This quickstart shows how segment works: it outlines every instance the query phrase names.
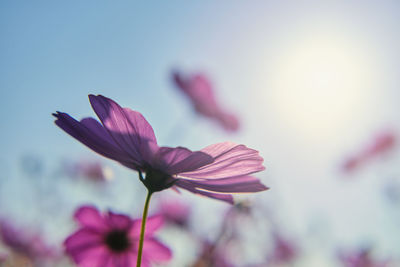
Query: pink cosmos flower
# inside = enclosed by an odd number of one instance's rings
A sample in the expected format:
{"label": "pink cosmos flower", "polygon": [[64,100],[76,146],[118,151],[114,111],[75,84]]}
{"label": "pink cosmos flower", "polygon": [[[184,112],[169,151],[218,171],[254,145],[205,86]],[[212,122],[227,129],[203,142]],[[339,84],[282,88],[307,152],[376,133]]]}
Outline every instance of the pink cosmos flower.
{"label": "pink cosmos flower", "polygon": [[396,144],[396,135],[391,131],[385,131],[376,136],[371,144],[370,144],[362,150],[354,155],[350,157],[344,162],[343,167],[343,171],[350,172],[355,170],[372,159],[379,156],[384,154],[390,150],[393,149]]}
{"label": "pink cosmos flower", "polygon": [[0,253],[0,264],[3,264],[7,259],[7,255],[5,254]]}
{"label": "pink cosmos flower", "polygon": [[370,249],[361,249],[360,251],[344,254],[346,253],[341,253],[339,254],[339,258],[342,262],[344,267],[384,267],[389,266],[389,262],[388,260],[380,261],[375,260],[371,257],[371,253]]}
{"label": "pink cosmos flower", "polygon": [[4,220],[0,220],[0,239],[4,245],[13,251],[18,253],[28,258],[34,262],[40,262],[44,260],[51,259],[55,259],[57,256],[55,249],[49,246],[45,241],[40,234],[16,227],[8,221]]}
{"label": "pink cosmos flower", "polygon": [[202,245],[202,251],[198,258],[196,260],[192,265],[192,267],[233,267],[234,265],[229,261],[229,257],[225,254],[223,250],[218,248],[215,244],[211,244],[210,242],[206,241],[204,241]]}
{"label": "pink cosmos flower", "polygon": [[273,233],[274,247],[273,252],[270,258],[270,262],[277,264],[285,263],[289,263],[293,262],[296,257],[297,257],[298,253],[296,246],[291,242],[288,240],[284,239],[281,235],[276,232]]}
{"label": "pink cosmos flower", "polygon": [[[263,160],[256,150],[230,142],[217,143],[195,152],[183,147],[170,148],[158,146],[152,127],[139,112],[120,107],[117,103],[110,99],[100,95],[89,95],[90,103],[103,124],[92,118],[85,118],[80,121],[75,120],[66,113],[58,112],[54,116],[58,119],[54,122],[66,132],[99,154],[119,162],[123,165],[139,172],[140,179],[150,192],[157,192],[171,187],[184,189],[198,194],[228,202],[233,203],[232,193],[243,193],[263,191],[269,189],[256,178],[250,175],[265,169],[262,164]],[[146,175],[144,179],[142,175],[143,171]]]}
{"label": "pink cosmos flower", "polygon": [[213,91],[213,87],[211,83],[204,74],[195,74],[189,77],[184,77],[180,72],[173,72],[173,80],[176,86],[189,98],[192,103],[196,112],[201,115],[208,117],[215,120],[228,131],[237,131],[239,128],[239,122],[236,116],[231,113],[227,112],[218,105],[217,101]]}
{"label": "pink cosmos flower", "polygon": [[182,202],[175,198],[168,198],[166,199],[162,199],[159,206],[159,211],[158,213],[163,216],[166,221],[172,224],[176,225],[180,227],[187,227],[189,218],[191,211],[190,206],[186,203]]}
{"label": "pink cosmos flower", "polygon": [[[89,206],[83,206],[77,210],[74,216],[77,221],[80,225],[80,229],[67,238],[64,243],[67,254],[70,255],[76,264],[81,267],[128,267],[135,266],[137,257],[137,251],[140,235],[141,220],[133,220],[126,215],[116,214],[109,211],[102,215],[96,208]],[[148,217],[145,235],[142,262],[142,267],[150,267],[151,262],[163,263],[169,261],[172,256],[171,250],[154,238],[154,233],[162,226],[163,220],[161,216]]]}
{"label": "pink cosmos flower", "polygon": [[96,182],[103,182],[111,180],[113,178],[113,174],[112,170],[100,162],[98,161],[84,160],[76,162],[66,162],[64,169],[65,173],[69,176],[75,178],[83,178],[89,181]]}

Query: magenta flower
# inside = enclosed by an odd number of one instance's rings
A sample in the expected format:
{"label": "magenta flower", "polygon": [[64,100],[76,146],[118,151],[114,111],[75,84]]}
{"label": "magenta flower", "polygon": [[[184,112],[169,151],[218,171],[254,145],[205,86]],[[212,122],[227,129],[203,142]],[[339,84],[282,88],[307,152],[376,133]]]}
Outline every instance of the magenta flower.
{"label": "magenta flower", "polygon": [[161,200],[159,206],[158,211],[159,209],[158,213],[163,216],[166,221],[177,226],[182,227],[187,227],[188,225],[188,221],[190,216],[191,210],[189,205],[175,198],[167,198]]}
{"label": "magenta flower", "polygon": [[368,249],[361,249],[358,251],[350,253],[341,253],[339,254],[339,258],[343,264],[344,267],[384,267],[389,266],[389,261],[387,260],[383,260],[379,261],[375,260],[372,258],[370,249],[366,248]]}
{"label": "magenta flower", "polygon": [[220,106],[217,102],[214,94],[212,85],[205,75],[201,74],[195,74],[189,77],[184,77],[180,72],[173,72],[173,80],[175,84],[190,100],[194,108],[197,113],[204,116],[215,120],[228,131],[235,131],[239,129],[239,122],[236,116],[231,113],[227,112],[223,109]]}
{"label": "magenta flower", "polygon": [[273,236],[274,244],[274,248],[271,256],[270,257],[270,261],[275,264],[290,263],[294,261],[298,254],[298,251],[296,247],[293,243],[288,240],[284,239],[281,235],[274,231]]}
{"label": "magenta flower", "polygon": [[[133,220],[127,216],[110,212],[102,214],[95,208],[90,206],[83,206],[77,210],[74,216],[77,221],[80,225],[80,229],[67,238],[64,243],[66,252],[78,266],[85,267],[128,267],[135,266],[140,235],[141,220]],[[163,220],[161,216],[154,216],[147,219],[147,227],[144,238],[144,246],[143,251],[142,266],[149,267],[151,262],[162,263],[166,262],[171,259],[172,255],[171,251],[154,237],[154,233],[162,226]]]}
{"label": "magenta flower", "polygon": [[0,222],[0,239],[4,245],[13,251],[18,253],[28,258],[34,262],[40,262],[45,260],[54,259],[57,257],[57,254],[54,248],[53,248],[48,245],[40,234],[29,230],[16,227],[9,222],[10,221],[2,220]]}
{"label": "magenta flower", "polygon": [[355,170],[361,166],[365,164],[372,159],[382,155],[386,153],[394,148],[396,144],[396,135],[391,131],[384,131],[374,138],[373,142],[368,145],[363,149],[354,155],[350,157],[344,162],[343,167],[343,171],[350,172]]}
{"label": "magenta flower", "polygon": [[100,162],[98,161],[82,160],[77,162],[66,162],[63,167],[66,174],[73,178],[82,178],[88,181],[95,182],[105,182],[110,180],[113,178],[113,174],[112,170]]}
{"label": "magenta flower", "polygon": [[[151,193],[163,190],[172,187],[185,189],[191,192],[232,203],[233,199],[231,194],[263,191],[269,189],[256,178],[249,174],[264,170],[263,160],[256,151],[245,146],[227,142],[211,145],[199,151],[194,152],[184,147],[159,147],[151,126],[140,113],[120,106],[112,100],[100,95],[89,95],[90,102],[95,112],[98,116],[102,124],[92,118],[85,118],[80,121],[74,119],[65,113],[57,112],[54,116],[58,119],[54,122],[66,132],[99,154],[119,162],[123,165],[139,172],[140,179]],[[146,174],[144,179],[142,172]]]}
{"label": "magenta flower", "polygon": [[198,258],[196,260],[192,265],[192,267],[233,267],[234,265],[230,261],[228,256],[222,247],[222,250],[215,245],[217,244],[213,244],[207,241],[203,241],[202,244],[202,251]]}
{"label": "magenta flower", "polygon": [[7,259],[7,255],[5,254],[0,253],[0,264],[3,264]]}
{"label": "magenta flower", "polygon": [[92,181],[100,181],[98,182],[109,180],[112,178],[112,173],[111,169],[106,168],[104,165],[99,162],[82,162],[82,163],[78,165],[78,167],[82,176]]}

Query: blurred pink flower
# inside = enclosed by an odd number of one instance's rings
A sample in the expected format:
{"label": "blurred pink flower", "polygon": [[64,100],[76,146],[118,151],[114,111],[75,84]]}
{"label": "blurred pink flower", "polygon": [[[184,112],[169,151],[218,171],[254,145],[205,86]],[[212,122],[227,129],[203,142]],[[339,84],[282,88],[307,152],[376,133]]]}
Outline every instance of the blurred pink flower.
{"label": "blurred pink flower", "polygon": [[96,182],[104,182],[112,179],[113,175],[112,170],[99,161],[87,160],[81,160],[77,162],[67,162],[64,167],[64,170],[67,175],[76,178],[82,178],[89,181]]}
{"label": "blurred pink flower", "polygon": [[0,253],[0,264],[4,263],[6,261],[7,257],[7,255],[2,253]]}
{"label": "blurred pink flower", "polygon": [[[118,161],[123,165],[139,172],[140,179],[151,193],[163,190],[172,187],[179,187],[194,193],[233,203],[232,193],[246,193],[263,191],[269,189],[256,178],[250,175],[265,169],[262,164],[263,159],[258,152],[245,146],[227,142],[211,145],[199,151],[193,152],[183,147],[159,147],[151,126],[140,113],[129,109],[120,107],[116,102],[103,96],[90,95],[89,98],[94,110],[101,120],[102,124],[92,118],[87,118],[77,121],[65,113],[59,112],[53,115],[58,119],[54,122],[66,132],[96,152],[108,158]],[[143,170],[146,174],[145,179],[142,175]]]}
{"label": "blurred pink flower", "polygon": [[349,172],[353,171],[357,169],[362,165],[366,164],[370,160],[374,158],[382,155],[393,149],[395,146],[397,137],[393,131],[386,131],[381,133],[375,137],[372,143],[367,146],[362,150],[354,155],[345,160],[343,165],[343,169],[345,172]]}
{"label": "blurred pink flower", "polygon": [[217,246],[206,241],[205,240],[202,244],[202,251],[201,253],[195,262],[192,266],[193,267],[233,267],[234,265],[230,262],[229,258],[220,247],[215,247]]}
{"label": "blurred pink flower", "polygon": [[[135,266],[136,262],[140,235],[141,219],[133,220],[128,216],[114,213],[109,211],[102,215],[96,208],[89,206],[83,206],[77,210],[74,216],[77,221],[80,225],[80,229],[67,238],[64,243],[67,254],[71,256],[74,261],[78,266],[85,267],[128,267]],[[147,219],[142,262],[142,267],[150,267],[151,262],[164,263],[169,261],[172,256],[171,250],[158,241],[154,236],[155,232],[162,226],[163,220],[161,216],[154,216]]]}
{"label": "blurred pink flower", "polygon": [[29,230],[16,227],[7,220],[0,220],[0,238],[3,244],[13,251],[25,256],[34,262],[36,262],[48,259],[55,259],[57,255],[55,248],[51,247],[46,243],[41,235],[37,233],[32,232]]}
{"label": "blurred pink flower", "polygon": [[191,211],[191,209],[189,205],[185,202],[183,202],[175,198],[165,198],[160,202],[158,210],[159,210],[159,214],[163,216],[166,221],[172,224],[182,227],[187,227],[189,218]]}
{"label": "blurred pink flower", "polygon": [[283,238],[281,235],[276,232],[274,234],[273,232],[274,247],[272,253],[269,258],[269,262],[271,262],[275,264],[290,263],[294,261],[298,254],[298,250],[294,244],[288,240]]}
{"label": "blurred pink flower", "polygon": [[183,73],[175,72],[173,74],[173,80],[176,86],[188,97],[197,113],[204,116],[215,120],[224,128],[229,131],[237,131],[239,128],[239,121],[237,117],[233,114],[226,111],[217,103],[212,84],[205,75],[197,73],[188,77],[184,77]]}
{"label": "blurred pink flower", "polygon": [[389,266],[389,261],[387,260],[383,260],[379,261],[375,260],[371,257],[371,253],[370,249],[362,249],[360,250],[355,252],[343,253],[339,253],[339,258],[341,262],[342,262],[344,267],[384,267]]}

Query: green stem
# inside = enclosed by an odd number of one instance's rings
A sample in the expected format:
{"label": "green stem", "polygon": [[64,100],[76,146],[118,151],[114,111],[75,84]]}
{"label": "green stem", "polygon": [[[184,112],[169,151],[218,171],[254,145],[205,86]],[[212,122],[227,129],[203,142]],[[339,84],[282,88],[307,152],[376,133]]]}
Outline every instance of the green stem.
{"label": "green stem", "polygon": [[148,191],[144,207],[143,216],[141,226],[141,231],[139,244],[137,260],[137,264],[136,267],[140,267],[141,266],[141,262],[143,247],[145,231],[146,222],[149,205],[150,199],[152,195],[152,191]]}

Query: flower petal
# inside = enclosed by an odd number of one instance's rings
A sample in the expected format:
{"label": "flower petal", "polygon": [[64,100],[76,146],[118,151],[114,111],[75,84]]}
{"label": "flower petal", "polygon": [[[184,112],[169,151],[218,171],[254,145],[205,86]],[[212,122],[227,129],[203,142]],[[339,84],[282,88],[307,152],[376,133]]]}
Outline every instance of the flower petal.
{"label": "flower petal", "polygon": [[233,114],[222,111],[220,111],[216,116],[216,118],[226,130],[231,131],[237,131],[239,128],[239,121],[237,117]]}
{"label": "flower petal", "polygon": [[72,257],[76,263],[87,262],[88,265],[81,264],[81,266],[97,266],[92,263],[98,258],[98,257],[107,252],[107,251],[103,243],[102,235],[92,229],[84,228],[79,230],[67,238],[64,242],[66,253]]}
{"label": "flower petal", "polygon": [[233,199],[232,195],[228,194],[220,194],[212,192],[208,192],[204,191],[198,189],[197,186],[192,184],[191,181],[182,179],[180,179],[176,181],[175,185],[191,192],[197,194],[205,196],[211,198],[224,201],[228,203],[233,204]]}
{"label": "flower petal", "polygon": [[52,114],[57,118],[55,124],[76,139],[91,149],[105,157],[118,161],[131,168],[137,169],[138,162],[134,160],[113,141],[108,133],[101,124],[92,118],[83,118],[80,122],[76,120],[67,114],[60,112],[55,113],[57,114]]}
{"label": "flower petal", "polygon": [[82,206],[75,212],[74,217],[79,223],[79,225],[105,231],[103,230],[107,229],[107,225],[104,223],[104,219],[97,209],[93,206]]}
{"label": "flower petal", "polygon": [[153,129],[143,116],[143,115],[138,112],[125,108],[120,107],[117,103],[110,99],[100,95],[97,96],[89,95],[90,102],[95,112],[115,142],[127,153],[134,159],[142,165],[152,158],[152,154],[157,150],[157,144]]}
{"label": "flower petal", "polygon": [[199,190],[204,191],[218,193],[226,193],[230,194],[235,193],[247,193],[258,192],[263,191],[269,189],[259,181],[260,180],[252,176],[241,176],[241,177],[221,179],[201,181],[187,181],[194,186]]}
{"label": "flower petal", "polygon": [[110,228],[114,229],[125,230],[129,230],[132,224],[132,221],[128,216],[120,214],[116,214],[110,211],[108,211],[107,216],[107,223],[108,223]]}
{"label": "flower petal", "polygon": [[67,238],[64,242],[64,246],[65,246],[67,251],[72,252],[76,250],[84,250],[85,248],[100,245],[103,243],[102,235],[96,231],[92,229],[88,228],[82,228]]}
{"label": "flower petal", "polygon": [[196,170],[179,174],[177,178],[190,179],[218,179],[238,177],[247,175],[266,169],[262,164],[263,158],[259,156],[258,151],[249,148],[243,145],[239,145],[231,142],[224,142],[208,146],[200,151],[208,154],[214,158],[214,162],[208,165],[203,166]]}
{"label": "flower petal", "polygon": [[128,253],[122,253],[120,254],[114,254],[111,259],[111,260],[107,266],[108,267],[129,267],[133,265],[127,265],[129,264],[128,259]]}
{"label": "flower petal", "polygon": [[[164,223],[164,218],[160,215],[156,215],[154,216],[148,217],[146,221],[145,236],[149,236],[154,235],[154,234]],[[139,220],[134,220],[129,234],[132,238],[137,239],[140,237],[141,225],[142,219],[137,219]]]}
{"label": "flower petal", "polygon": [[143,256],[144,257],[148,258],[150,261],[154,261],[159,263],[161,262],[165,262],[171,259],[172,257],[172,253],[170,249],[154,238],[147,238],[149,239],[145,239],[144,243]]}
{"label": "flower petal", "polygon": [[[137,252],[134,250],[132,250],[128,252],[127,257],[127,261],[128,265],[126,266],[136,266],[137,260]],[[142,265],[143,267],[143,264]]]}
{"label": "flower petal", "polygon": [[169,174],[174,174],[182,172],[192,171],[197,169],[205,165],[209,164],[213,162],[213,158],[207,154],[203,152],[198,151],[194,152],[186,148],[182,147],[170,148],[172,147],[161,147],[158,151],[153,162],[153,166],[157,169],[162,170]]}
{"label": "flower petal", "polygon": [[81,251],[73,257],[74,261],[76,262],[78,266],[83,267],[99,267],[103,266],[103,263],[108,262],[108,260],[111,256],[109,251],[108,251],[106,247],[102,246],[98,246],[90,249]]}

